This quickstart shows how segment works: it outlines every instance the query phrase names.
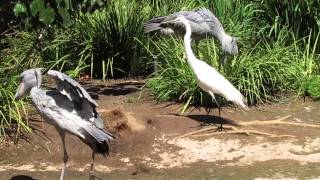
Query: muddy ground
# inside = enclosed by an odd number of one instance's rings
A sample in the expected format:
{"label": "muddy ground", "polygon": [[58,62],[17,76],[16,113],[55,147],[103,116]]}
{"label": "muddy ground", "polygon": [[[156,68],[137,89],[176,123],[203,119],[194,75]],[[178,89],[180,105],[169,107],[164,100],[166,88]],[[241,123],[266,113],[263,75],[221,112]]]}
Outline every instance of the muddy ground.
{"label": "muddy ground", "polygon": [[[320,103],[309,100],[286,100],[281,103],[250,108],[249,112],[244,112],[237,108],[229,107],[223,108],[222,114],[225,125],[256,120],[263,121],[275,119],[290,115],[285,121],[295,123],[290,125],[283,124],[275,125],[235,126],[241,130],[253,130],[270,134],[231,134],[232,130],[223,131],[217,134],[204,132],[190,136],[178,138],[184,134],[197,130],[216,126],[220,120],[215,109],[207,116],[204,109],[189,109],[183,116],[178,113],[181,105],[166,103],[157,103],[147,91],[141,95],[138,89],[144,84],[136,81],[123,81],[101,82],[84,85],[99,104],[99,111],[105,119],[107,128],[116,135],[117,139],[111,143],[111,154],[106,158],[97,155],[96,162],[96,175],[105,179],[262,179],[320,179],[320,128],[299,126],[299,124],[320,124]],[[0,144],[0,179],[58,179],[62,165],[62,146],[58,135],[54,128],[47,124],[38,116],[32,116],[30,120],[31,127],[35,128],[34,133],[30,135],[28,140],[21,139],[17,145],[7,141]],[[88,179],[88,172],[91,160],[91,150],[77,138],[69,135],[66,140],[69,159],[66,179]]]}

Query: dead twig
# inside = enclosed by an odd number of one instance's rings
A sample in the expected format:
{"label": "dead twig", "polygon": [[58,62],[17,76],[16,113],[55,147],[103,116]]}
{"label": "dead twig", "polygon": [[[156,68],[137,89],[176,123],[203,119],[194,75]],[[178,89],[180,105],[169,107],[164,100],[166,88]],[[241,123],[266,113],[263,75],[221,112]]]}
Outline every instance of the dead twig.
{"label": "dead twig", "polygon": [[315,124],[299,123],[293,122],[289,122],[283,121],[288,118],[292,116],[290,115],[273,120],[269,120],[263,121],[256,120],[247,122],[243,122],[237,123],[241,126],[252,126],[269,125],[289,125],[305,127],[318,128],[320,128],[320,125]]}
{"label": "dead twig", "polygon": [[244,134],[248,136],[251,135],[261,135],[271,137],[294,137],[296,136],[288,135],[277,135],[272,133],[268,133],[260,131],[254,130],[234,130],[236,131],[219,132],[208,133],[206,134],[192,135],[192,137],[203,137],[215,135],[228,134]]}
{"label": "dead twig", "polygon": [[[173,139],[175,139],[182,138],[190,136],[195,137],[202,137],[215,135],[226,134],[235,134],[256,135],[261,135],[271,137],[295,137],[292,135],[279,135],[271,133],[264,132],[256,130],[248,129],[250,130],[244,129],[246,130],[239,129],[233,126],[229,125],[225,125],[223,129],[229,129],[229,131],[225,132],[219,132],[217,131],[217,127],[209,127],[198,130],[181,135]],[[320,128],[320,125],[315,124],[299,123],[293,122],[289,122],[283,121],[287,119],[292,116],[290,115],[276,119],[272,120],[261,121],[257,120],[246,122],[240,122],[236,124],[240,126],[251,126],[272,125],[288,125],[306,127],[316,128]],[[211,131],[214,130],[214,132],[211,132],[207,133],[207,131]],[[200,133],[204,133],[205,134],[200,134]]]}

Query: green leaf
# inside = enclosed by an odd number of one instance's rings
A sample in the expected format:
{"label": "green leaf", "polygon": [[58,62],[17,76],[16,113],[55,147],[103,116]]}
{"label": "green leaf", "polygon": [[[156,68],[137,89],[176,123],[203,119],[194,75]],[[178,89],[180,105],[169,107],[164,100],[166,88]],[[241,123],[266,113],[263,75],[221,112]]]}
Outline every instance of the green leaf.
{"label": "green leaf", "polygon": [[30,5],[30,8],[32,16],[34,16],[40,11],[45,8],[43,0],[33,0]]}
{"label": "green leaf", "polygon": [[18,17],[20,13],[27,13],[27,10],[25,5],[21,3],[17,3],[14,7],[13,11],[14,11],[15,16]]}
{"label": "green leaf", "polygon": [[55,17],[55,13],[53,8],[49,7],[49,8],[42,9],[39,13],[39,21],[43,22],[47,27],[49,25],[54,21]]}
{"label": "green leaf", "polygon": [[71,0],[64,0],[65,6],[65,8],[69,10],[73,10],[72,5],[72,4]]}
{"label": "green leaf", "polygon": [[70,15],[67,10],[66,8],[58,8],[58,12],[62,18],[63,20],[63,24],[65,27],[69,27],[72,23],[72,21],[70,17]]}

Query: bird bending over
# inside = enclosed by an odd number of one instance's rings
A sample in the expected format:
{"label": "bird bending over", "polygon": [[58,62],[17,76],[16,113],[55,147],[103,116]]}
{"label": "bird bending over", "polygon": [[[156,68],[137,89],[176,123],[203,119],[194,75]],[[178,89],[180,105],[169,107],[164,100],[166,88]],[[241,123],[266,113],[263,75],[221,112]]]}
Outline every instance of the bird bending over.
{"label": "bird bending over", "polygon": [[148,33],[152,32],[164,34],[175,34],[181,36],[185,35],[185,28],[182,23],[177,21],[173,22],[173,20],[182,15],[190,24],[192,35],[191,35],[193,39],[198,40],[208,37],[214,37],[219,40],[222,48],[222,53],[221,64],[225,65],[227,60],[225,54],[234,55],[238,54],[238,49],[237,42],[238,38],[228,35],[225,31],[221,23],[217,17],[209,10],[205,8],[200,8],[195,10],[189,11],[182,11],[178,12],[165,16],[156,17],[144,23],[144,32]]}
{"label": "bird bending over", "polygon": [[60,180],[63,180],[68,159],[65,143],[65,134],[69,133],[78,137],[83,142],[92,148],[92,161],[89,176],[90,179],[94,179],[95,176],[93,175],[95,154],[101,154],[104,156],[108,155],[109,151],[109,141],[114,139],[114,136],[105,130],[103,126],[103,121],[96,110],[97,104],[83,88],[80,84],[68,76],[60,72],[52,70],[48,71],[47,74],[54,79],[57,85],[56,89],[46,91],[40,88],[42,79],[41,68],[36,69],[30,69],[23,72],[20,77],[22,77],[14,99],[18,100],[30,93],[34,105],[40,114],[47,122],[55,127],[61,138],[64,152],[63,159],[64,164],[60,176]]}
{"label": "bird bending over", "polygon": [[[184,38],[184,44],[186,52],[187,57],[187,61],[189,65],[194,73],[196,77],[198,86],[204,91],[211,95],[213,99],[217,105],[219,110],[219,117],[220,115],[220,107],[214,95],[217,94],[223,97],[227,100],[232,102],[245,110],[249,109],[245,103],[245,100],[242,94],[223,76],[215,69],[203,61],[197,59],[193,53],[191,46],[191,29],[190,22],[183,16],[179,16],[175,19],[171,20],[172,23],[181,23],[185,26],[186,32]],[[221,124],[219,129],[222,129],[222,122]]]}

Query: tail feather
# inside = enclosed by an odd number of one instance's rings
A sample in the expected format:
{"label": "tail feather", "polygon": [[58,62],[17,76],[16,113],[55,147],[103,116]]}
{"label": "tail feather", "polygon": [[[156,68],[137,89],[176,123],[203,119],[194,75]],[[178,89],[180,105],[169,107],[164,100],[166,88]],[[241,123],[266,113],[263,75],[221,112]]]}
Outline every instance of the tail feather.
{"label": "tail feather", "polygon": [[150,23],[160,23],[167,17],[165,16],[158,16],[156,17],[155,17],[151,19],[146,22],[147,24]]}
{"label": "tail feather", "polygon": [[246,110],[250,110],[249,109],[245,102],[246,102],[246,101],[243,95],[239,92],[239,95],[232,100],[233,103],[242,108],[242,109],[248,111]]}
{"label": "tail feather", "polygon": [[88,144],[95,153],[99,153],[105,156],[109,154],[109,141],[114,139],[114,136],[110,133],[103,129],[100,129],[96,127],[91,125],[87,125],[79,129],[79,132],[84,135],[85,138],[84,139],[80,138],[84,143]]}
{"label": "tail feather", "polygon": [[162,29],[162,27],[160,27],[160,23],[147,23],[149,24],[144,24],[144,32],[147,33],[158,31]]}
{"label": "tail feather", "polygon": [[160,17],[155,17],[144,23],[144,32],[147,33],[148,33],[161,30],[163,28],[160,26],[162,21],[164,20],[166,16],[158,16]]}

